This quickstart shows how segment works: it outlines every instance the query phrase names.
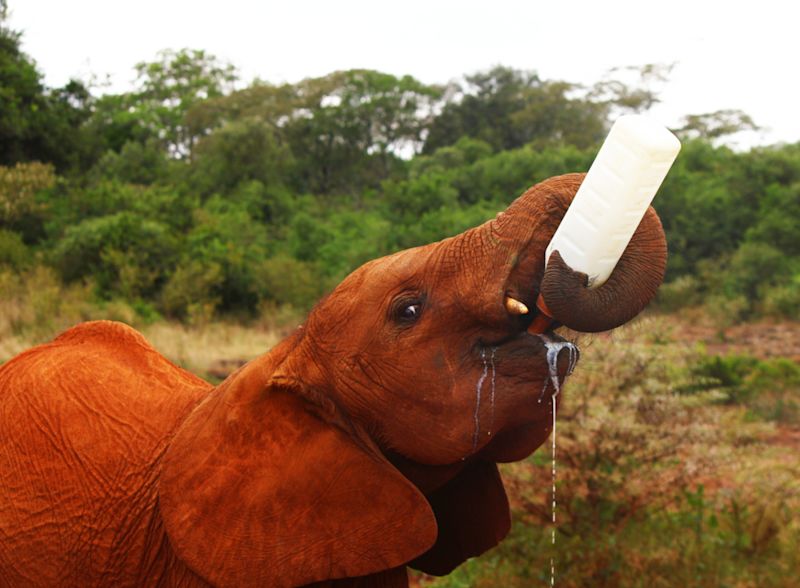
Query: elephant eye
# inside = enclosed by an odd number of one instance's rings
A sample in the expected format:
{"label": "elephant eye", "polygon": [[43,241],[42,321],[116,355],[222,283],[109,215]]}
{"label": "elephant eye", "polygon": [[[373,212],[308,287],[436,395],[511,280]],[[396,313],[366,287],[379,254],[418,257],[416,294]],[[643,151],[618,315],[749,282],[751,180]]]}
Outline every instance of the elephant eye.
{"label": "elephant eye", "polygon": [[423,304],[419,298],[409,298],[405,297],[398,300],[393,306],[393,310],[392,314],[396,322],[405,325],[409,325],[417,321],[421,316]]}

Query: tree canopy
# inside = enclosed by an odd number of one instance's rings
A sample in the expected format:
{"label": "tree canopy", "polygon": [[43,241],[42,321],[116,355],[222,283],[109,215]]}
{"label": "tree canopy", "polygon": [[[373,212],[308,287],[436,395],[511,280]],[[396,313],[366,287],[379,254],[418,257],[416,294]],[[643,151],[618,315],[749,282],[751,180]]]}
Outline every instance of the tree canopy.
{"label": "tree canopy", "polygon": [[[33,59],[20,50],[20,35],[0,23],[0,271],[23,275],[36,265],[52,268],[65,283],[88,283],[99,300],[125,300],[148,316],[161,313],[187,320],[217,312],[253,314],[266,304],[291,304],[305,309],[350,270],[370,258],[451,235],[486,220],[532,184],[555,174],[587,170],[614,117],[623,112],[644,112],[655,103],[670,67],[651,65],[614,71],[592,86],[542,79],[537,73],[500,66],[470,74],[446,86],[424,84],[413,77],[363,69],[344,70],[291,83],[241,82],[236,68],[199,49],[168,50],[136,66],[136,83],[129,92],[96,96],[76,80],[59,89],[46,87]],[[712,291],[750,312],[794,312],[800,304],[800,234],[792,214],[800,205],[800,151],[796,144],[736,152],[718,144],[719,138],[757,126],[744,112],[731,110],[688,115],[679,129],[685,147],[656,200],[670,244],[669,281],[698,293]]]}

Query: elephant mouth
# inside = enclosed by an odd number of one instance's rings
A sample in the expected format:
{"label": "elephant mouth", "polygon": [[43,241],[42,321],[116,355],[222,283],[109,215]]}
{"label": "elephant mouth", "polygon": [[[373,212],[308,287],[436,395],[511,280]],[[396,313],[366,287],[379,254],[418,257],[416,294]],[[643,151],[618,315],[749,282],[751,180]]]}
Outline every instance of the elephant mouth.
{"label": "elephant mouth", "polygon": [[[572,374],[580,357],[580,351],[576,343],[565,338],[552,329],[540,334],[531,334],[524,330],[493,344],[481,344],[481,349],[489,349],[500,360],[505,364],[509,364],[513,367],[521,367],[524,373],[529,374],[526,379],[530,379],[531,361],[535,364],[535,377],[545,376],[545,389],[551,383],[557,394],[565,378]],[[485,356],[487,352],[481,351],[481,356]]]}
{"label": "elephant mouth", "polygon": [[561,402],[560,392],[567,378],[573,372],[580,357],[580,351],[575,343],[552,331],[541,334],[532,334],[522,330],[513,335],[492,343],[484,342],[476,346],[477,363],[472,370],[479,375],[474,387],[471,446],[468,455],[500,462],[509,462],[524,458],[542,444],[551,430],[553,409]]}

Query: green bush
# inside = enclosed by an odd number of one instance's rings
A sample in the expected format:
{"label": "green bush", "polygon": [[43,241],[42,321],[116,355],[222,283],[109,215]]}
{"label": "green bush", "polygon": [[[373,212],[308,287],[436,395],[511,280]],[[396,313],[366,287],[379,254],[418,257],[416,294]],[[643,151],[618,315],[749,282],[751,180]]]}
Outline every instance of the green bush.
{"label": "green bush", "polygon": [[765,293],[763,300],[763,312],[768,316],[779,318],[784,318],[795,319],[800,316],[800,274],[796,274],[789,283],[771,288]]}
{"label": "green bush", "polygon": [[61,240],[69,229],[92,218],[110,216],[123,212],[131,212],[150,221],[156,221],[179,230],[184,230],[190,225],[192,212],[198,205],[197,199],[192,195],[183,194],[175,187],[155,185],[151,186],[144,186],[125,183],[112,179],[105,179],[87,186],[78,185],[66,186],[51,195],[48,202],[49,212],[47,231],[50,239],[57,241]]}
{"label": "green bush", "polygon": [[692,394],[712,390],[719,394],[718,399],[727,404],[745,406],[754,416],[771,421],[795,424],[800,423],[800,365],[790,360],[782,358],[759,360],[753,357],[738,355],[713,355],[700,357],[689,369],[689,382],[678,387],[677,392],[684,394]]}
{"label": "green bush", "polygon": [[797,221],[800,216],[800,181],[787,186],[779,184],[774,184],[767,186],[761,199],[759,214],[754,225],[749,228],[745,238],[750,242],[764,243],[773,246],[787,256],[800,256],[800,225]]}
{"label": "green bush", "polygon": [[91,277],[95,280],[99,293],[103,296],[118,293],[129,296],[153,296],[159,283],[174,264],[178,250],[178,241],[168,227],[156,221],[148,220],[131,212],[121,212],[111,215],[89,219],[67,229],[53,253],[53,260],[65,280],[70,281]]}
{"label": "green bush", "polygon": [[415,219],[429,211],[445,207],[452,210],[457,202],[457,190],[451,186],[449,178],[443,174],[428,173],[417,177],[399,182],[388,181],[383,184],[383,195],[387,208],[387,217],[403,225],[411,225]]}
{"label": "green bush", "polygon": [[223,273],[222,267],[218,263],[196,260],[191,260],[178,266],[166,282],[160,294],[160,306],[165,315],[170,317],[185,320],[190,323],[206,323],[213,315],[221,301],[218,289]]}
{"label": "green bush", "polygon": [[724,277],[724,286],[727,294],[731,296],[741,295],[755,305],[771,286],[791,278],[791,259],[773,246],[761,243],[744,243],[733,255]]}
{"label": "green bush", "polygon": [[284,254],[280,254],[264,260],[255,269],[256,286],[260,298],[264,301],[268,301],[281,306],[290,306],[302,311],[308,311],[325,292],[325,282],[319,279],[319,270],[309,263],[301,261]]}
{"label": "green bush", "polygon": [[702,302],[701,290],[702,286],[700,281],[696,276],[690,275],[682,275],[667,283],[661,285],[657,293],[656,304],[659,310],[667,312],[673,312],[688,307],[696,306]]}
{"label": "green bush", "polygon": [[783,358],[778,358],[759,362],[747,377],[745,384],[746,388],[751,392],[748,406],[756,415],[769,420],[790,424],[800,424],[800,365],[793,361]]}
{"label": "green bush", "polygon": [[266,227],[253,219],[249,213],[245,203],[231,201],[216,195],[194,213],[194,225],[186,236],[181,257],[184,264],[195,261],[206,267],[218,267],[220,271],[217,282],[213,287],[214,297],[221,310],[251,313],[255,311],[259,300],[255,280],[255,269],[268,255],[268,236]]}
{"label": "green bush", "polygon": [[23,241],[21,236],[16,232],[0,229],[0,267],[5,266],[15,270],[20,270],[31,264],[32,260],[32,256],[30,251]]}
{"label": "green bush", "polygon": [[694,365],[689,368],[690,382],[678,388],[679,392],[683,394],[692,394],[712,389],[723,391],[723,401],[730,404],[741,403],[747,399],[752,392],[745,384],[746,379],[759,363],[757,359],[749,356],[731,355],[725,356],[714,355],[710,356],[701,356]]}

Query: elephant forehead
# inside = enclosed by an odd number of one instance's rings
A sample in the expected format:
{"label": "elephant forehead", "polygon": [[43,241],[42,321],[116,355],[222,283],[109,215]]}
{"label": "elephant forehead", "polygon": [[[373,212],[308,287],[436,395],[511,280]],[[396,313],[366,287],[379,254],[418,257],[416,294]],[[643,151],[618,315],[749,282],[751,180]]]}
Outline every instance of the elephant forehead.
{"label": "elephant forehead", "polygon": [[398,252],[366,263],[348,275],[318,307],[314,314],[336,313],[341,320],[343,311],[353,314],[370,304],[382,304],[394,294],[408,288],[424,288],[432,273],[430,247],[419,247]]}
{"label": "elephant forehead", "polygon": [[431,269],[430,265],[433,246],[424,246],[405,250],[380,258],[362,266],[367,280],[386,287],[401,286],[407,282],[424,278]]}

